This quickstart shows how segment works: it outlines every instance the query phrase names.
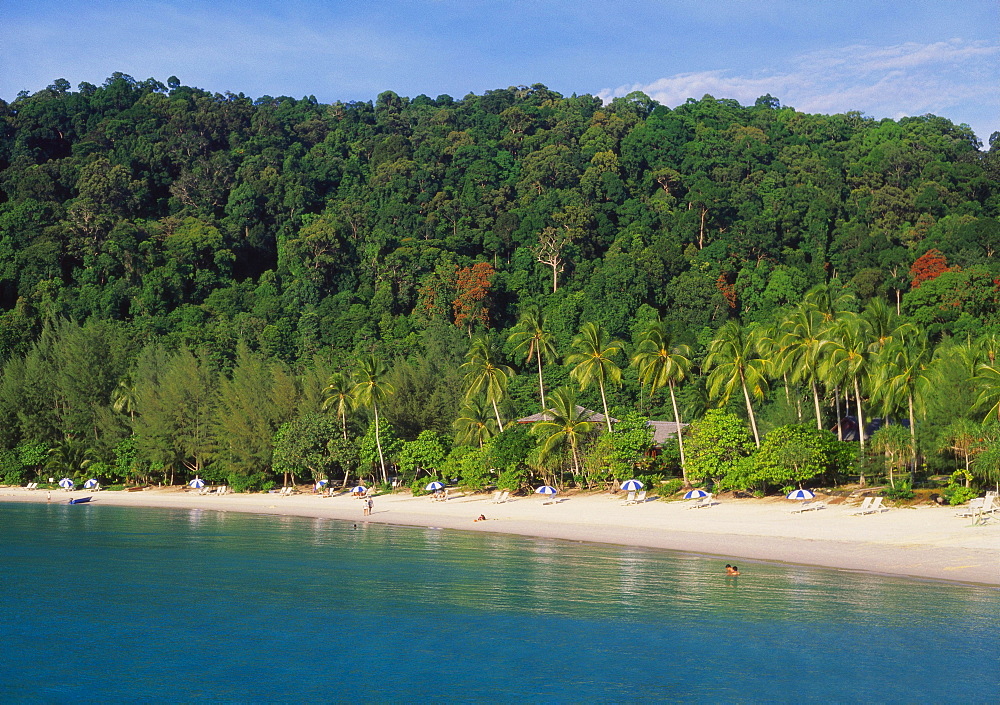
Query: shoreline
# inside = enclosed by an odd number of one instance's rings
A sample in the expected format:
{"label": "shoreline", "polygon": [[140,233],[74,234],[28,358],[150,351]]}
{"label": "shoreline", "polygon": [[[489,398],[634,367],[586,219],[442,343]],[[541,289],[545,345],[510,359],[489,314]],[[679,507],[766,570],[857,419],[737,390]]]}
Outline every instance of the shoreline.
{"label": "shoreline", "polygon": [[[794,514],[796,503],[781,499],[724,499],[717,506],[691,509],[689,502],[655,500],[639,505],[623,506],[623,493],[569,493],[553,504],[541,496],[517,497],[503,504],[492,504],[490,494],[457,495],[446,501],[400,493],[374,497],[374,514],[364,517],[361,502],[344,493],[333,496],[258,494],[201,495],[178,488],[163,488],[134,492],[104,491],[98,493],[53,491],[50,503],[65,504],[72,497],[94,496],[91,504],[130,507],[151,507],[187,510],[196,509],[304,517],[520,535],[528,537],[651,548],[713,556],[731,563],[738,560],[797,565],[1000,588],[1000,516],[978,526],[956,515],[958,507],[925,506],[898,508],[867,516],[852,515],[856,506],[830,501],[825,509]],[[17,487],[0,487],[0,502],[46,503],[46,491]],[[473,522],[482,513],[488,520]]]}

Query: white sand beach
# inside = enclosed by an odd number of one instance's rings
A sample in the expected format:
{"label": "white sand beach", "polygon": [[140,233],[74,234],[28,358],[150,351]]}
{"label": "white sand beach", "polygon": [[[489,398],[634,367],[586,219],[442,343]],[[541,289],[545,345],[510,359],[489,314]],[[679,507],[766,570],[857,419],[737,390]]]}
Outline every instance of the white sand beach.
{"label": "white sand beach", "polygon": [[[821,510],[792,514],[797,503],[782,499],[722,499],[718,506],[690,509],[691,502],[655,500],[625,507],[624,494],[590,493],[567,494],[554,504],[541,496],[516,497],[502,504],[492,504],[492,494],[457,495],[444,502],[403,492],[375,497],[373,515],[363,516],[362,502],[345,493],[325,498],[308,492],[284,497],[273,494],[202,495],[175,487],[131,492],[103,491],[93,495],[93,505],[202,509],[434,527],[667,549],[716,556],[727,562],[761,561],[807,565],[910,577],[1000,586],[1000,516],[975,526],[970,518],[957,517],[958,508],[933,506],[895,508],[876,514],[857,516],[855,503],[831,503]],[[0,501],[65,503],[71,498],[91,495],[87,491],[63,492],[30,491],[23,488],[0,488]],[[473,521],[482,514],[487,521]]]}

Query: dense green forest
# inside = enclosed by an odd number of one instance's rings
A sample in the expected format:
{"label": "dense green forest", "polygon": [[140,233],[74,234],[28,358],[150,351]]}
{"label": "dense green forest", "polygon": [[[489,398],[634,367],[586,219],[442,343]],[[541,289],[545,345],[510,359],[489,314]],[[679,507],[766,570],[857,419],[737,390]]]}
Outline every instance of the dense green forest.
{"label": "dense green forest", "polygon": [[[466,95],[405,98],[387,90],[373,102],[320,104],[316,99],[223,94],[115,73],[100,86],[63,81],[0,106],[0,479],[18,483],[44,472],[102,476],[108,481],[182,481],[197,475],[247,489],[298,479],[456,478],[469,487],[522,487],[538,478],[589,486],[638,473],[763,492],[799,483],[887,477],[891,484],[954,471],[953,493],[1000,477],[1000,431],[995,424],[1000,398],[1000,142],[995,132],[987,151],[968,127],[937,116],[874,120],[860,114],[806,115],[766,95],[751,106],[707,96],[670,109],[637,92],[604,104],[592,95],[564,97],[539,84]],[[693,423],[684,436],[653,454],[646,418]],[[856,420],[884,425],[864,443],[837,440]],[[543,398],[553,419],[530,427],[512,421],[541,410]],[[579,416],[578,404],[622,420],[614,426]]]}

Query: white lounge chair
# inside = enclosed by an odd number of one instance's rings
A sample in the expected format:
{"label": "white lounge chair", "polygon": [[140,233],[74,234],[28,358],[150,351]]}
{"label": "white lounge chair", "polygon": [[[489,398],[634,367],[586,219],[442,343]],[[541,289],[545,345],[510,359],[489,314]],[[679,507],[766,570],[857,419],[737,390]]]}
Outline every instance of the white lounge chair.
{"label": "white lounge chair", "polygon": [[509,500],[510,491],[504,490],[494,502],[495,503],[504,503]]}
{"label": "white lounge chair", "polygon": [[644,490],[637,493],[634,499],[631,503],[634,504],[643,504],[646,500],[647,492]]}
{"label": "white lounge chair", "polygon": [[224,495],[229,493],[229,489],[228,486],[222,485],[224,486],[219,486],[216,492],[219,495]]}
{"label": "white lounge chair", "polygon": [[35,490],[39,487],[37,482],[31,482],[33,483],[28,483],[26,487],[27,490]]}
{"label": "white lounge chair", "polygon": [[793,509],[790,513],[799,513],[827,508],[825,502],[821,501],[808,501]]}
{"label": "white lounge chair", "polygon": [[863,498],[862,503],[857,510],[851,513],[853,515],[860,515],[868,513],[873,501],[876,498],[869,496]]}
{"label": "white lounge chair", "polygon": [[888,511],[888,507],[883,507],[883,497],[877,496],[878,497],[865,498],[871,500],[866,506],[864,502],[858,510],[852,514],[863,515],[876,513],[880,513],[883,511]]}
{"label": "white lounge chair", "polygon": [[623,504],[626,505],[633,504],[635,500],[636,495],[636,491],[630,491],[627,496]]}
{"label": "white lounge chair", "polygon": [[503,492],[499,490],[494,492],[492,497],[491,499],[491,503],[498,503],[500,498],[503,493]]}
{"label": "white lounge chair", "polygon": [[688,509],[708,507],[714,506],[720,503],[714,499],[714,494],[709,494],[706,496],[701,498],[697,501],[689,506]]}

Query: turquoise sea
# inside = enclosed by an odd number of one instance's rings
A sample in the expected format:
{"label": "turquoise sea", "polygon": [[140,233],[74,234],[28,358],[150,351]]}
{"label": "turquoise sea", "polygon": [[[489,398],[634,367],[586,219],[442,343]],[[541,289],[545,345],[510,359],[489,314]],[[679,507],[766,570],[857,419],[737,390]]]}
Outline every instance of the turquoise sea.
{"label": "turquoise sea", "polygon": [[452,531],[218,512],[0,503],[0,624],[0,702],[126,701],[131,702],[349,702],[484,701],[599,702],[647,701],[996,702],[1000,696],[1000,590],[789,566],[742,563],[740,578],[727,578],[718,559],[662,551]]}

